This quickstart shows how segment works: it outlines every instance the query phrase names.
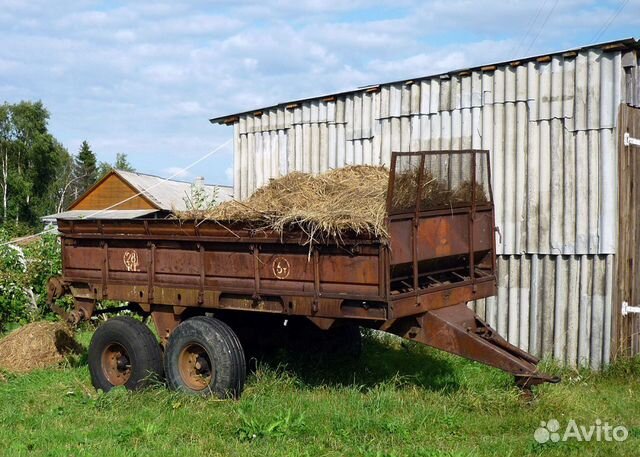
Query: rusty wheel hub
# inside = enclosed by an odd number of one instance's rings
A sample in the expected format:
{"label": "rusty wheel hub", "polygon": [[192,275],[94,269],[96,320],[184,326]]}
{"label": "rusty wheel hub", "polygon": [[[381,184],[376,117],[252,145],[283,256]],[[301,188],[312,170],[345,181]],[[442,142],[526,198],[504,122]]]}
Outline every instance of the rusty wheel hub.
{"label": "rusty wheel hub", "polygon": [[105,376],[112,385],[117,386],[124,385],[129,379],[131,375],[131,364],[129,356],[125,348],[120,343],[112,343],[106,347],[102,354],[102,367]]}
{"label": "rusty wheel hub", "polygon": [[212,379],[212,365],[211,360],[206,350],[201,346],[195,343],[191,343],[182,350],[179,357],[179,369],[181,377],[188,388],[196,391],[200,391],[209,387]]}

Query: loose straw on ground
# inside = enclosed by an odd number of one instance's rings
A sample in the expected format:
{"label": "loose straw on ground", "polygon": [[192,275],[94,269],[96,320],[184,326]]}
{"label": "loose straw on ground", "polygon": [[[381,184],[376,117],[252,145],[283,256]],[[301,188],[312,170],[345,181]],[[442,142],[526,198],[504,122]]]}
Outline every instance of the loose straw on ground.
{"label": "loose straw on ground", "polygon": [[21,373],[57,365],[66,359],[69,354],[76,353],[82,350],[79,344],[74,340],[72,332],[65,323],[58,322],[36,322],[24,326],[12,332],[0,340],[0,368],[8,371]]}

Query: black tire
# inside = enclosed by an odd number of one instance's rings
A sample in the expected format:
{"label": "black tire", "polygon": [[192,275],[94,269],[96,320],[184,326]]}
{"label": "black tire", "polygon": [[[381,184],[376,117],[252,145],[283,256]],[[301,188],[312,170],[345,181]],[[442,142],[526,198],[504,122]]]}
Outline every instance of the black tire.
{"label": "black tire", "polygon": [[205,316],[198,316],[189,319],[180,324],[171,334],[165,350],[164,359],[167,381],[170,388],[190,394],[205,396],[214,395],[220,398],[238,398],[243,390],[246,377],[246,364],[244,351],[238,337],[228,325],[217,319]]}
{"label": "black tire", "polygon": [[88,364],[93,386],[106,392],[119,385],[124,385],[127,389],[134,390],[143,388],[162,379],[164,374],[161,349],[156,338],[150,329],[142,323],[130,317],[116,317],[108,320],[97,329],[92,338],[88,353]]}

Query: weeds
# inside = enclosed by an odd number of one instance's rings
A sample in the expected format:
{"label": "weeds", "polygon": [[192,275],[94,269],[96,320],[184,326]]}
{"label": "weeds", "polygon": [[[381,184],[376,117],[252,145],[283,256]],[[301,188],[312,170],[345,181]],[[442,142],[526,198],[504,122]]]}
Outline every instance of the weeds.
{"label": "weeds", "polygon": [[289,410],[285,413],[277,415],[275,418],[265,418],[251,417],[244,410],[239,410],[238,413],[240,421],[240,425],[237,430],[237,436],[242,441],[249,441],[264,438],[270,438],[294,435],[304,430],[306,425],[303,414],[294,414]]}

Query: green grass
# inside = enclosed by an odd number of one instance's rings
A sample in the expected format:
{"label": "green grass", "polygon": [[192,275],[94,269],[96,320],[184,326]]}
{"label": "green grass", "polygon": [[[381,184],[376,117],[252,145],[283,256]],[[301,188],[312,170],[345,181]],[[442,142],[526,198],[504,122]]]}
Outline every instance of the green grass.
{"label": "green grass", "polygon": [[[192,398],[159,387],[136,393],[116,389],[107,395],[92,390],[84,355],[63,368],[39,371],[24,376],[6,375],[8,381],[0,383],[0,455],[15,456],[261,456],[476,456],[640,455],[640,360],[622,362],[601,374],[560,372],[564,377],[562,384],[541,386],[532,400],[523,399],[507,374],[395,338],[366,337],[363,356],[359,362],[319,359],[311,355],[277,354],[251,374],[241,401]],[[587,427],[597,419],[629,428],[629,438],[624,442],[568,442],[537,444],[532,435],[541,422],[553,418],[565,425],[570,418]],[[81,333],[81,340],[86,346],[91,334]]]}

